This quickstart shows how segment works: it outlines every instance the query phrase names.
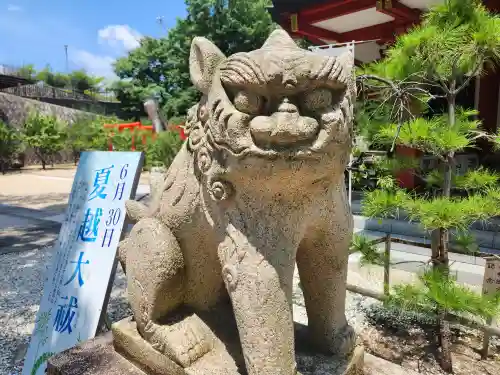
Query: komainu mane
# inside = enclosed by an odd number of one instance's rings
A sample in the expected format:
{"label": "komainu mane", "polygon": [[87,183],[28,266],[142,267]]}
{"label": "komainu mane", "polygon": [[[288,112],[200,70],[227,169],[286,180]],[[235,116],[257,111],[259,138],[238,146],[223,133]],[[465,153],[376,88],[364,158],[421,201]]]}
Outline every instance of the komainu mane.
{"label": "komainu mane", "polygon": [[[186,131],[188,138],[166,174],[163,185],[148,208],[134,201],[127,204],[128,214],[136,223],[130,235],[120,246],[120,256],[127,274],[129,298],[140,336],[190,374],[199,374],[198,365],[205,357],[212,368],[207,374],[289,375],[296,374],[292,312],[292,282],[295,263],[298,267],[308,316],[310,337],[319,350],[346,356],[354,347],[355,335],[345,318],[346,278],[352,221],[344,184],[344,173],[351,148],[355,82],[353,74],[353,55],[349,52],[337,57],[325,57],[299,48],[285,31],[277,30],[272,33],[261,49],[227,57],[211,42],[203,38],[195,38],[191,47],[190,68],[193,83],[203,94],[202,100],[189,111]],[[241,358],[226,351],[227,341],[223,334],[232,319],[224,320],[228,315],[236,322]]]}

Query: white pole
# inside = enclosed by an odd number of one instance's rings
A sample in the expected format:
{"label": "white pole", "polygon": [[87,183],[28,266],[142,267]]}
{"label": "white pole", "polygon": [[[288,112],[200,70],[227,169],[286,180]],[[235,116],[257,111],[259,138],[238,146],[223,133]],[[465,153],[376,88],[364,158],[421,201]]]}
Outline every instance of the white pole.
{"label": "white pole", "polygon": [[[352,168],[353,157],[352,153],[350,153],[349,160],[349,166],[350,166],[348,174],[349,176],[349,197],[348,195],[349,200],[349,204],[352,210]],[[355,48],[356,41],[353,41],[352,42],[349,46],[349,47],[352,51],[353,58],[354,58]],[[354,126],[354,124],[351,125]]]}

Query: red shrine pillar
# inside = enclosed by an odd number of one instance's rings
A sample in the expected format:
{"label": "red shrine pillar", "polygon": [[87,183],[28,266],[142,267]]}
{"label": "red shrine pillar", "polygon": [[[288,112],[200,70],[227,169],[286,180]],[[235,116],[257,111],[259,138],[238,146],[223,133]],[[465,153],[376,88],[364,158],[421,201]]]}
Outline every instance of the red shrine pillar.
{"label": "red shrine pillar", "polygon": [[[483,128],[490,133],[496,133],[500,122],[500,71],[499,73],[500,66],[497,66],[496,69],[489,69],[479,80],[477,87],[479,86],[478,104],[477,107]],[[483,0],[484,5],[492,12],[496,13],[500,13],[500,1],[496,0]]]}
{"label": "red shrine pillar", "polygon": [[[408,170],[403,170],[397,173],[395,177],[400,187],[410,189],[416,188],[416,180],[415,175],[413,169],[406,169]],[[418,159],[419,161],[422,156],[422,152],[418,150],[404,146],[396,146],[395,152],[397,156]]]}
{"label": "red shrine pillar", "polygon": [[499,120],[498,118],[500,110],[499,108],[500,100],[500,73],[497,67],[497,71],[489,70],[484,76],[480,78],[479,87],[479,95],[478,108],[484,129],[489,132],[496,133]]}

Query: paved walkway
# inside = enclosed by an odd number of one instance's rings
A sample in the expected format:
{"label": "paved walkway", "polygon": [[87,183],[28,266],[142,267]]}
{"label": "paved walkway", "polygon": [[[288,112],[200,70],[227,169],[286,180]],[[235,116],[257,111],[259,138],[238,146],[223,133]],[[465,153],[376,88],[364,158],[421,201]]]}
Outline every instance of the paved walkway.
{"label": "paved walkway", "polygon": [[[391,258],[392,268],[414,274],[422,272],[429,260],[431,255],[430,249],[402,244],[396,243],[391,243]],[[477,257],[463,255],[459,254],[451,253],[449,254],[451,265],[451,273],[456,276],[458,282],[478,287],[482,285],[485,265],[484,259]],[[366,231],[366,230],[357,228],[354,233],[365,234],[368,238],[381,238],[385,233]],[[350,258],[350,263],[359,263],[360,254],[353,254]],[[385,247],[384,243],[377,245],[381,250]]]}
{"label": "paved walkway", "polygon": [[[36,168],[29,168],[20,172],[15,172],[4,175],[0,175],[0,203],[22,207],[40,209],[47,211],[51,211],[57,214],[64,212],[66,206],[76,170],[74,166],[64,166],[60,168],[43,170]],[[141,174],[139,185],[148,185],[149,177],[148,171]],[[138,192],[139,194],[143,188],[139,187]]]}
{"label": "paved walkway", "polygon": [[[0,205],[0,254],[30,250],[50,245],[56,240],[64,214],[52,215],[52,212],[31,209]],[[392,244],[391,261],[396,264],[392,268],[411,274],[419,273],[430,256],[430,249],[400,244]],[[459,282],[479,287],[482,283],[484,271],[484,259],[456,254],[450,254],[452,272],[456,275]],[[362,233],[373,238],[380,237],[384,233],[371,232],[361,229],[356,229],[356,233]],[[359,264],[359,255],[355,254],[350,257],[350,264],[358,268]],[[404,280],[398,278],[397,282],[410,281],[410,279]],[[365,274],[360,267],[359,272]],[[379,244],[380,249],[385,245]],[[369,272],[374,272],[372,268]]]}
{"label": "paved walkway", "polygon": [[[9,174],[0,177],[0,184],[2,188],[0,192],[0,254],[24,251],[50,246],[56,239],[63,221],[76,169],[72,167],[57,169],[51,169],[44,171],[32,168],[22,172]],[[149,173],[143,173],[135,197],[140,198],[150,193],[148,183]]]}

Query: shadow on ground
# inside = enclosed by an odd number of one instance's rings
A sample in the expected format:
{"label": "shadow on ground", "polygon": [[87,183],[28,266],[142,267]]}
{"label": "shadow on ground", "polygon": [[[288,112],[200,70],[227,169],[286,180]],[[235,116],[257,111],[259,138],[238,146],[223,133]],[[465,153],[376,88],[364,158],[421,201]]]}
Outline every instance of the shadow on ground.
{"label": "shadow on ground", "polygon": [[48,194],[30,195],[4,195],[0,194],[0,203],[7,205],[14,205],[12,206],[20,205],[23,207],[40,207],[45,211],[54,212],[54,214],[58,213],[64,210],[67,205],[69,194],[67,193],[46,193]]}
{"label": "shadow on ground", "polygon": [[46,246],[52,246],[57,238],[61,225],[54,222],[40,225],[22,228],[8,228],[0,230],[0,255],[16,252],[21,252],[40,248]]}

